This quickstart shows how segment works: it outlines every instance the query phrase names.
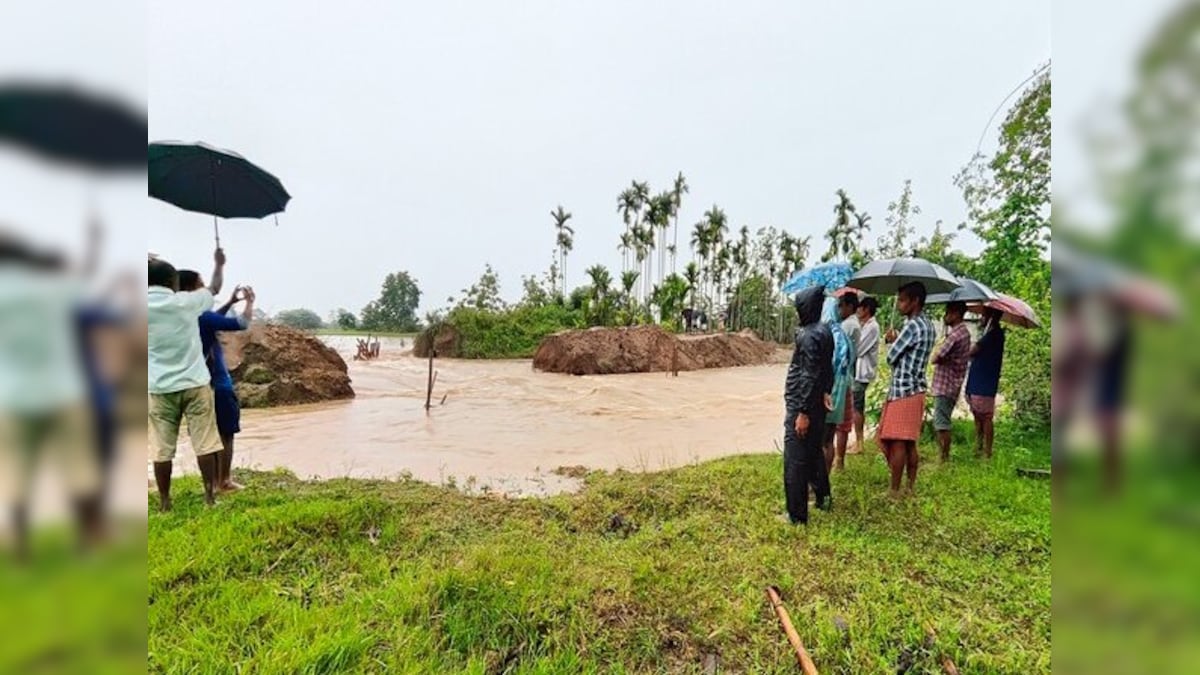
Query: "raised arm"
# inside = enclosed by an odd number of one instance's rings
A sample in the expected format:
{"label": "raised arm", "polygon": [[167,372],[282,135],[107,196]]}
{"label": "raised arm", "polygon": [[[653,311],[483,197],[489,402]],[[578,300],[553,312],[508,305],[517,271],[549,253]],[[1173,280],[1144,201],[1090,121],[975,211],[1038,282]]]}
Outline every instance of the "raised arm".
{"label": "raised arm", "polygon": [[98,269],[102,239],[102,227],[97,218],[93,217],[89,219],[86,237],[86,246],[80,272],[86,280],[94,277]]}
{"label": "raised arm", "polygon": [[243,294],[243,298],[246,302],[243,312],[242,317],[244,325],[248,327],[251,323],[253,318],[254,306],[256,295],[252,287],[247,287],[242,288]]}
{"label": "raised arm", "polygon": [[243,287],[237,286],[226,303],[214,311],[224,317],[228,312],[239,300],[238,294],[243,291]]}
{"label": "raised arm", "polygon": [[222,248],[217,248],[214,252],[214,270],[210,278],[209,289],[215,297],[219,293],[223,285],[223,274],[226,258]]}
{"label": "raised arm", "polygon": [[910,321],[905,323],[896,340],[889,349],[887,355],[887,363],[894,368],[899,361],[900,357],[912,347],[915,339],[914,334],[913,323]]}

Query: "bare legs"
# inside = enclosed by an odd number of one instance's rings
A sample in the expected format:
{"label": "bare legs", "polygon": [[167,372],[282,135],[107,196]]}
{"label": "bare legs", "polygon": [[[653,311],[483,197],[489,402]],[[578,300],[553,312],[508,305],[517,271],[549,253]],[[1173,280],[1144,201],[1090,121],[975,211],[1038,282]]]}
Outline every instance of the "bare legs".
{"label": "bare legs", "polygon": [[240,490],[244,487],[232,481],[232,465],[235,434],[221,434],[221,440],[223,448],[220,454],[216,484],[218,493],[232,492]]}
{"label": "bare legs", "polygon": [[[215,490],[220,452],[212,452],[198,457],[197,459],[204,487],[205,503],[210,506],[215,503]],[[160,509],[164,512],[171,511],[172,505],[170,494],[173,461],[154,462],[155,479],[160,498]]]}
{"label": "bare legs", "polygon": [[890,440],[885,442],[886,455],[890,472],[890,495],[895,497],[900,495],[902,479],[907,475],[907,488],[910,492],[914,491],[919,464],[919,452],[915,442]]}

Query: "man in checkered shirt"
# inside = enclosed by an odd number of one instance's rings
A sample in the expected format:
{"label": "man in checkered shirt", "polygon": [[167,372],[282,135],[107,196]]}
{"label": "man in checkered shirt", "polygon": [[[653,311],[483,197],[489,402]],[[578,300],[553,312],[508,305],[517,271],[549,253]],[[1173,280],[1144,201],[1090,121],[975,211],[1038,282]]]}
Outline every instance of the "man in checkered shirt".
{"label": "man in checkered shirt", "polygon": [[944,320],[947,330],[946,336],[933,358],[934,370],[932,391],[935,401],[933,425],[937,433],[942,462],[948,461],[950,457],[952,422],[951,418],[953,410],[957,404],[968,369],[971,344],[971,337],[964,321],[966,307],[963,302],[952,302],[946,305]]}
{"label": "man in checkered shirt", "polygon": [[885,338],[891,345],[887,354],[887,361],[892,370],[891,380],[879,427],[878,437],[888,463],[891,475],[890,487],[892,496],[899,496],[901,479],[907,469],[907,485],[910,492],[914,488],[919,462],[917,444],[923,419],[925,394],[928,388],[926,373],[935,338],[934,326],[924,313],[926,290],[922,283],[912,282],[900,288],[897,299],[897,309],[907,318],[899,335],[891,328]]}

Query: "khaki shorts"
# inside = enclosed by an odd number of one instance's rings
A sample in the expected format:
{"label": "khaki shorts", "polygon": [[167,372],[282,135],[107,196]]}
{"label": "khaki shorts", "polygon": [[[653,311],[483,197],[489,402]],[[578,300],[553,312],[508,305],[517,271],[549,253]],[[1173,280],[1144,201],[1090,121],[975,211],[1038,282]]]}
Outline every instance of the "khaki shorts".
{"label": "khaki shorts", "polygon": [[55,412],[36,414],[0,414],[0,497],[16,504],[26,504],[40,461],[49,461],[62,479],[69,494],[74,497],[86,497],[96,494],[101,486],[101,473],[92,435],[89,431],[89,416],[82,406],[72,406]]}
{"label": "khaki shorts", "polygon": [[186,417],[189,437],[196,457],[223,450],[217,427],[212,389],[207,385],[179,392],[168,394],[149,394],[149,411],[150,445],[155,462],[168,462],[174,459],[182,420]]}

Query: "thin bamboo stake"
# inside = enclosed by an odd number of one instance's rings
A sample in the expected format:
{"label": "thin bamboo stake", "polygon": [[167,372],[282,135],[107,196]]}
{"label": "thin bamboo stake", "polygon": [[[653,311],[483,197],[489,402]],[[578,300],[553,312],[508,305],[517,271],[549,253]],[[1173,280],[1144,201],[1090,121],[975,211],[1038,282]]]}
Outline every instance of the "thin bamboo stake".
{"label": "thin bamboo stake", "polygon": [[434,380],[434,373],[433,366],[435,353],[435,349],[430,349],[428,372],[427,398],[425,408],[428,414],[431,408],[431,399]]}
{"label": "thin bamboo stake", "polygon": [[[946,656],[939,653],[941,666],[945,675],[959,675],[959,671],[951,660]],[[935,645],[937,636],[932,625],[926,624],[926,631],[931,647]]]}
{"label": "thin bamboo stake", "polygon": [[818,671],[803,645],[798,634],[793,627],[787,611],[783,606],[777,588],[772,586],[765,589],[770,603],[775,611],[796,654],[799,665],[805,675],[817,675]]}

